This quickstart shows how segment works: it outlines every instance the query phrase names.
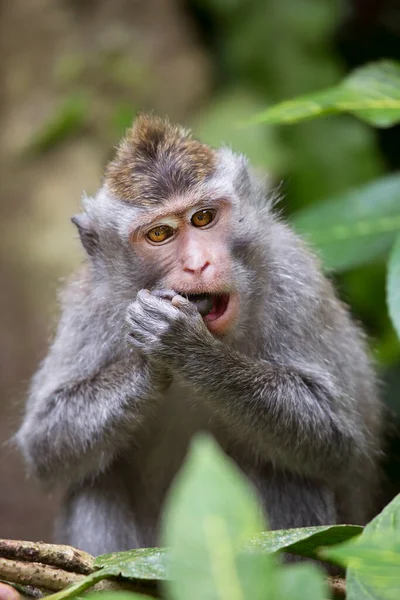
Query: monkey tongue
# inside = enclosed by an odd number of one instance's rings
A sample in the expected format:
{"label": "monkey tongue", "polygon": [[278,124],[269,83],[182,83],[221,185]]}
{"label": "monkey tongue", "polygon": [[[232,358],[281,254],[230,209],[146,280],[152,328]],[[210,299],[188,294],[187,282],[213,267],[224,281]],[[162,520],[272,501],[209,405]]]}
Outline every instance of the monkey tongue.
{"label": "monkey tongue", "polygon": [[190,300],[190,302],[195,305],[198,311],[203,317],[209,313],[212,310],[213,302],[212,296],[209,294],[203,293],[205,294],[190,294],[185,296]]}
{"label": "monkey tongue", "polygon": [[228,306],[229,302],[229,295],[225,294],[221,294],[212,296],[213,300],[213,305],[211,311],[204,317],[206,321],[214,321],[220,318],[225,312]]}

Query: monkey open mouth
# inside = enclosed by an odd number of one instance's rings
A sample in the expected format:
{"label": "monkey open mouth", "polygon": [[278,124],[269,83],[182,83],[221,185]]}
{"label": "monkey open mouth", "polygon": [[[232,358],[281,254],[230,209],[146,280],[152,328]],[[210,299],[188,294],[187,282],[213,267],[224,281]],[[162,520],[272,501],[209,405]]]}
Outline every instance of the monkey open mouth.
{"label": "monkey open mouth", "polygon": [[210,294],[204,293],[202,294],[186,294],[185,296],[196,306],[198,311],[206,321],[214,321],[220,318],[225,313],[229,303],[229,294]]}

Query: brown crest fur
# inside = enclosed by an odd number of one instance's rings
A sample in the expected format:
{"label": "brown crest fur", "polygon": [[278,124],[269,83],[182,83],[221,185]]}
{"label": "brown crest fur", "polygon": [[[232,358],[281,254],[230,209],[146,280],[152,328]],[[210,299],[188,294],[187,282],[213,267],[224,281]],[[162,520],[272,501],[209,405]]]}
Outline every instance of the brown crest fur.
{"label": "brown crest fur", "polygon": [[192,138],[190,132],[163,119],[150,115],[140,114],[118,148],[116,156],[107,166],[105,182],[111,193],[121,200],[145,207],[152,206],[161,202],[176,192],[184,192],[211,175],[215,167],[216,155],[213,149]]}

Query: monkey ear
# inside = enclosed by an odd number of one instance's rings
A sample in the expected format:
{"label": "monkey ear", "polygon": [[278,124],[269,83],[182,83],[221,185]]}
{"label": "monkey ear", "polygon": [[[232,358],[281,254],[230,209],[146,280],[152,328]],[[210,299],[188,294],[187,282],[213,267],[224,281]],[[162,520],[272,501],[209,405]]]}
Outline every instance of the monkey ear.
{"label": "monkey ear", "polygon": [[77,226],[79,235],[81,240],[82,244],[89,256],[93,256],[97,251],[99,239],[97,234],[93,227],[92,223],[87,215],[85,213],[76,215],[71,218],[72,223]]}

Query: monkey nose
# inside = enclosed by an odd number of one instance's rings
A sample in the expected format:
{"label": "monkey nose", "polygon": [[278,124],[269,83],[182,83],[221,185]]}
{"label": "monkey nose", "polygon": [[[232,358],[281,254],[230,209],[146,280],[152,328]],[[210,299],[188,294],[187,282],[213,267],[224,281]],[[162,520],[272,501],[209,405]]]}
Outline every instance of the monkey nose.
{"label": "monkey nose", "polygon": [[209,261],[206,261],[200,265],[188,264],[185,265],[183,270],[188,273],[194,274],[194,275],[198,274],[202,274],[210,265]]}

